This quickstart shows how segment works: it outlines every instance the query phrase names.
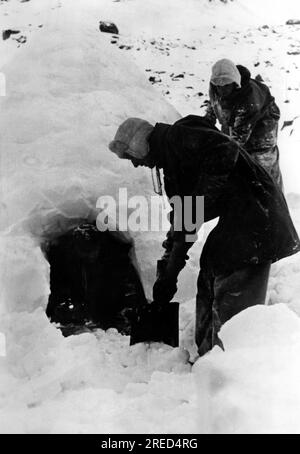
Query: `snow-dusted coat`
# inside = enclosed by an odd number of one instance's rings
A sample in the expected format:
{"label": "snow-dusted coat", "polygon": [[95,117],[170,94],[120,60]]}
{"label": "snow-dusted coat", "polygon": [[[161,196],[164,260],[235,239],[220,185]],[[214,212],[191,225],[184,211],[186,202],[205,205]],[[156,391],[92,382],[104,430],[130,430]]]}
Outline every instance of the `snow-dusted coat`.
{"label": "snow-dusted coat", "polygon": [[[204,117],[188,116],[171,125],[160,123],[156,124],[149,140],[150,146],[150,155],[163,171],[166,194],[169,198],[174,196],[203,195],[205,199],[204,222],[219,217],[218,225],[211,231],[204,246],[201,258],[201,267],[208,266],[217,274],[222,274],[240,269],[250,264],[273,262],[300,251],[300,242],[296,232],[282,191],[265,170],[237,143],[211,125]],[[173,232],[172,227],[164,244],[167,252],[171,251],[175,243],[183,245],[177,252],[178,273],[185,263],[185,255],[192,243],[185,243],[185,232]]]}
{"label": "snow-dusted coat", "polygon": [[241,65],[236,65],[241,75],[241,88],[236,88],[229,98],[223,99],[219,97],[214,85],[210,83],[209,95],[210,99],[210,103],[207,110],[207,115],[215,125],[216,119],[220,122],[222,132],[232,137],[241,145],[270,173],[280,186],[282,186],[282,179],[279,167],[279,153],[277,145],[278,122],[280,117],[280,112],[268,87],[262,82],[252,78],[248,69]]}

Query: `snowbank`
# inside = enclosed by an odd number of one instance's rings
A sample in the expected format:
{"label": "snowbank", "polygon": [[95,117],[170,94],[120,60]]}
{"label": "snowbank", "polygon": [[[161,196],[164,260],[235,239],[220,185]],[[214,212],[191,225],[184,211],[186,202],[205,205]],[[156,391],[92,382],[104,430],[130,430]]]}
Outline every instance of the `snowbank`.
{"label": "snowbank", "polygon": [[[1,432],[26,433],[131,433],[185,432],[196,429],[195,422],[196,396],[193,392],[193,381],[186,351],[157,344],[150,348],[142,343],[129,348],[128,338],[119,334],[113,329],[63,338],[60,332],[50,325],[41,308],[32,313],[20,313],[14,316],[14,322],[7,333],[7,356],[10,372],[4,367],[0,368],[0,379],[3,386],[0,391],[0,422]],[[9,341],[11,336],[15,339],[13,344]],[[10,345],[14,345],[11,352]]]}
{"label": "snowbank", "polygon": [[282,304],[272,306],[258,306],[247,309],[222,327],[221,336],[225,346],[225,353],[217,347],[211,352],[197,361],[191,374],[186,351],[156,344],[150,348],[144,345],[128,346],[127,338],[112,330],[105,333],[100,330],[95,334],[88,333],[63,339],[61,333],[49,324],[43,311],[39,308],[33,314],[19,313],[12,328],[16,333],[27,332],[26,346],[20,341],[11,358],[14,375],[8,373],[6,368],[0,367],[0,378],[3,386],[0,392],[0,426],[3,433],[299,433],[300,396],[299,391],[300,368],[298,359],[300,352],[300,318]]}
{"label": "snowbank", "polygon": [[[140,116],[154,123],[159,120],[173,122],[179,115],[159,97],[133,63],[112,47],[97,29],[97,19],[92,26],[76,16],[72,22],[69,18],[70,10],[61,8],[50,14],[46,26],[19,52],[18,56],[1,69],[7,78],[7,94],[1,101],[0,123],[1,127],[1,165],[1,229],[5,234],[2,239],[5,254],[1,259],[1,286],[4,296],[1,302],[13,309],[23,310],[26,302],[19,303],[20,298],[13,294],[17,287],[24,298],[30,300],[33,277],[36,287],[40,286],[38,277],[33,273],[30,278],[31,268],[36,268],[44,259],[37,249],[31,254],[30,249],[46,239],[62,233],[82,220],[94,220],[97,214],[96,201],[101,195],[111,195],[117,200],[119,187],[127,188],[129,197],[140,194],[150,198],[153,192],[149,171],[135,169],[127,162],[122,162],[108,150],[108,145],[121,121],[130,116]],[[160,246],[164,233],[135,233],[137,259],[141,267],[145,283],[153,282],[155,261],[160,255]],[[21,259],[15,268],[18,254]],[[26,234],[34,238],[29,241]],[[24,265],[23,273],[21,261]]]}
{"label": "snowbank", "polygon": [[[135,169],[127,162],[121,161],[108,150],[108,143],[113,137],[118,125],[129,116],[139,116],[152,122],[161,121],[175,122],[179,115],[154,91],[134,64],[113,48],[97,29],[97,20],[87,24],[78,16],[72,17],[68,9],[57,8],[51,12],[42,32],[37,30],[35,35],[2,70],[6,78],[6,96],[0,99],[1,151],[1,208],[0,227],[1,257],[0,261],[1,315],[0,330],[6,334],[7,353],[11,369],[17,374],[23,363],[29,361],[25,369],[38,360],[40,353],[27,338],[31,330],[37,334],[43,331],[38,318],[29,314],[46,307],[49,293],[49,266],[39,247],[43,242],[63,233],[83,220],[94,221],[97,215],[96,202],[101,195],[111,195],[117,200],[119,187],[127,188],[128,196],[143,195],[149,199],[153,192],[149,171]],[[135,244],[135,253],[147,292],[154,281],[155,264],[161,253],[161,244],[166,232],[137,232],[132,234]],[[18,318],[17,313],[28,314],[28,324],[32,328],[15,330]],[[46,345],[59,335],[50,324],[48,330],[44,331],[44,341]],[[19,344],[23,352],[19,356]]]}
{"label": "snowbank", "polygon": [[[37,31],[20,51],[2,70],[6,77],[7,93],[1,100],[0,118],[1,130],[1,183],[1,248],[0,271],[1,313],[0,330],[6,334],[6,356],[0,364],[1,382],[4,386],[0,399],[4,406],[0,424],[1,432],[41,432],[86,431],[80,427],[80,420],[71,422],[40,417],[44,412],[65,413],[58,410],[62,404],[68,417],[72,411],[75,389],[80,388],[78,408],[84,403],[91,387],[97,386],[97,403],[108,400],[101,419],[87,431],[120,431],[122,427],[114,417],[110,422],[108,415],[115,412],[116,404],[127,385],[129,394],[138,392],[132,383],[154,382],[151,386],[156,386],[157,377],[150,378],[155,370],[167,374],[190,369],[188,362],[189,355],[181,349],[173,350],[166,346],[129,348],[129,339],[114,332],[82,335],[66,340],[44,314],[49,294],[49,265],[41,251],[41,243],[63,233],[83,220],[94,220],[97,214],[96,201],[100,195],[117,196],[119,187],[126,187],[129,195],[144,195],[149,199],[153,192],[149,171],[134,168],[127,162],[118,160],[107,147],[121,121],[130,116],[140,116],[154,123],[158,121],[173,122],[180,116],[151,86],[133,63],[110,45],[106,36],[102,36],[96,27],[97,21],[85,22],[82,16],[71,19],[70,9],[59,8],[50,14],[42,32]],[[146,289],[153,283],[156,261],[161,253],[161,244],[166,232],[132,233],[138,263]],[[176,377],[172,396],[160,411],[170,411],[181,401],[177,394],[181,377]],[[127,421],[126,412],[128,401],[125,395],[121,417],[126,431],[134,430]],[[27,410],[37,408],[37,416],[27,425]],[[158,390],[158,396],[149,391],[157,407],[161,406],[160,394],[164,391]],[[183,404],[189,401],[189,387],[185,386]],[[150,430],[159,431],[160,423],[153,420]],[[195,289],[186,283],[185,290],[192,295]],[[13,425],[11,418],[16,410],[19,416]],[[144,413],[138,400],[136,413]],[[52,408],[51,399],[56,400],[57,412]],[[188,279],[195,279],[195,275],[187,270]],[[90,420],[90,407],[85,416]],[[108,398],[106,388],[112,389]],[[185,376],[184,383],[192,379]],[[177,410],[181,419],[180,405]]]}
{"label": "snowbank", "polygon": [[225,354],[217,347],[209,354],[197,362],[194,367],[195,379],[197,383],[199,396],[199,405],[206,417],[201,418],[202,430],[207,433],[243,433],[299,433],[300,429],[299,417],[300,407],[299,382],[300,378],[300,366],[299,362],[300,346],[300,318],[282,304],[274,306],[255,307],[245,310],[224,325],[220,334],[225,346]]}

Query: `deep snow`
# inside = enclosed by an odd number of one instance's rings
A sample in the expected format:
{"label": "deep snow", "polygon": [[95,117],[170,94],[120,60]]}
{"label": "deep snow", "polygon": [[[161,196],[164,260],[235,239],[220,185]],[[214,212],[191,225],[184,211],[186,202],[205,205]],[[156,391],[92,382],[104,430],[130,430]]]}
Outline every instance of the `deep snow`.
{"label": "deep snow", "polygon": [[[0,42],[1,70],[6,76],[7,94],[0,99],[1,147],[1,315],[0,330],[6,334],[6,357],[0,346],[0,433],[259,433],[300,432],[299,356],[300,352],[299,254],[274,265],[269,283],[268,306],[251,308],[235,317],[222,328],[221,335],[226,351],[216,348],[191,367],[187,360],[195,355],[193,340],[193,318],[196,274],[201,242],[194,246],[189,265],[180,278],[180,291],[176,297],[181,301],[181,348],[175,349],[162,345],[128,347],[128,338],[113,330],[82,334],[65,338],[47,319],[44,312],[49,292],[49,267],[40,249],[40,242],[78,223],[78,219],[95,218],[95,200],[104,193],[115,195],[119,186],[127,186],[129,194],[153,194],[149,172],[130,168],[130,164],[116,160],[106,149],[120,121],[131,115],[144,117],[150,121],[173,121],[181,115],[202,112],[211,64],[219,57],[228,56],[261,74],[270,85],[282,111],[281,125],[299,114],[299,56],[286,53],[299,48],[299,26],[286,26],[284,21],[296,15],[296,2],[279,2],[242,0],[226,4],[201,0],[152,2],[96,0],[52,0],[21,3],[12,0],[0,4],[2,28],[19,28],[27,37],[27,43],[20,44],[12,39]],[[280,133],[281,163],[289,205],[298,230],[300,226],[300,191],[298,174],[299,119]],[[133,234],[137,259],[147,290],[153,282],[155,262],[160,255],[163,233],[137,234]],[[110,19],[118,24],[120,31],[118,43],[112,44],[110,35],[100,34],[97,21]],[[153,87],[148,80],[150,75],[158,75],[162,80]],[[185,77],[171,80],[182,72]],[[131,48],[119,49],[123,43]]]}

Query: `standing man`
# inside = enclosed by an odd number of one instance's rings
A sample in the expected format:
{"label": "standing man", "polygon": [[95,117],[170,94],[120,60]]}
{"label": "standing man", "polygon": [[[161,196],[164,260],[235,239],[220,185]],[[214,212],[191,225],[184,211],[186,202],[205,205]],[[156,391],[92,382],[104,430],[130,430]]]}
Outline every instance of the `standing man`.
{"label": "standing man", "polygon": [[243,309],[256,304],[264,304],[270,267],[271,263],[300,251],[300,242],[292,222],[284,196],[278,186],[265,170],[236,142],[213,126],[205,117],[189,116],[178,121],[173,125],[158,123],[154,127],[145,120],[130,118],[121,124],[108,148],[121,158],[131,160],[134,166],[156,167],[163,170],[165,190],[168,197],[179,196],[183,202],[182,213],[177,213],[175,203],[170,217],[171,227],[163,244],[166,253],[159,262],[158,277],[153,288],[153,298],[156,303],[169,304],[177,290],[177,276],[188,260],[187,252],[193,244],[187,240],[186,231],[175,231],[175,218],[184,214],[184,196],[192,196],[193,200],[198,196],[204,196],[204,222],[219,217],[218,224],[210,233],[204,245],[200,260],[200,271],[197,284],[198,288],[196,304],[196,341],[200,355],[204,354],[220,341],[217,335],[221,325]]}
{"label": "standing man", "polygon": [[217,119],[220,123],[222,132],[228,135],[234,139],[265,168],[282,189],[282,178],[279,166],[279,152],[277,144],[278,123],[280,116],[280,112],[268,87],[260,81],[252,78],[249,70],[243,66],[235,64],[226,58],[216,62],[212,68],[209,91],[210,102],[208,107],[206,116],[215,124]]}

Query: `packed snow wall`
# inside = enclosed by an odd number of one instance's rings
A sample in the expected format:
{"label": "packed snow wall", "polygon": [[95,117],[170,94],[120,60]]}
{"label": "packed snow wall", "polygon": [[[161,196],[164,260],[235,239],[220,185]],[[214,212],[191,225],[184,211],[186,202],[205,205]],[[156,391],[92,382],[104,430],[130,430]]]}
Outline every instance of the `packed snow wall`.
{"label": "packed snow wall", "polygon": [[[111,196],[118,202],[119,188],[126,188],[128,196],[143,195],[149,200],[154,194],[149,170],[134,169],[130,162],[120,160],[108,151],[108,143],[114,136],[117,126],[129,116],[142,117],[153,123],[158,121],[173,122],[179,117],[176,111],[161,99],[134,64],[111,46],[107,38],[99,33],[97,17],[90,29],[79,17],[71,22],[67,20],[67,16],[62,10],[49,18],[49,23],[28,42],[2,70],[6,80],[6,96],[0,99],[1,151],[1,264],[0,279],[2,324],[6,319],[3,314],[10,314],[9,325],[13,322],[13,314],[17,312],[31,312],[40,307],[46,308],[49,294],[49,265],[40,248],[44,243],[63,234],[82,222],[94,222],[99,212],[95,205],[100,196]],[[132,238],[137,265],[147,292],[154,280],[156,261],[162,252],[161,245],[165,232],[129,232],[127,236]],[[7,325],[0,330],[8,331]]]}

